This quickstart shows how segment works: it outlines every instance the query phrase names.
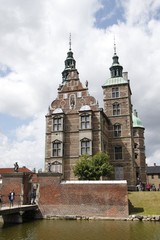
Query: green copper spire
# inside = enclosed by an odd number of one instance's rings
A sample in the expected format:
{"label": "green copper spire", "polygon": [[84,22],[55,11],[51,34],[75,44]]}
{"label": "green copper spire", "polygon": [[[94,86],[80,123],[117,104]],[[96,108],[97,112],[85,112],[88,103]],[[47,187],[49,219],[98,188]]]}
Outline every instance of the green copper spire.
{"label": "green copper spire", "polygon": [[114,56],[112,57],[113,61],[111,68],[110,66],[111,78],[123,77],[122,76],[123,67],[120,65],[118,59],[119,61],[119,57],[117,56],[116,49],[116,45],[114,41]]}
{"label": "green copper spire", "polygon": [[132,114],[133,128],[144,128],[143,124],[141,120],[138,116],[138,114],[136,110],[135,109],[133,114],[132,112]]}
{"label": "green copper spire", "polygon": [[71,35],[70,33],[69,40],[69,50],[67,54],[67,57],[65,61],[65,68],[63,72],[62,73],[63,82],[67,80],[67,76],[70,71],[77,68],[75,68],[76,66],[76,62],[73,56],[73,53],[71,49]]}
{"label": "green copper spire", "polygon": [[112,58],[113,60],[112,66],[108,69],[110,69],[111,77],[107,79],[104,85],[102,86],[104,87],[113,85],[124,84],[128,84],[128,80],[125,76],[124,78],[123,69],[123,68],[119,63],[119,57],[118,57],[116,52],[116,48],[115,39],[114,41],[114,54]]}

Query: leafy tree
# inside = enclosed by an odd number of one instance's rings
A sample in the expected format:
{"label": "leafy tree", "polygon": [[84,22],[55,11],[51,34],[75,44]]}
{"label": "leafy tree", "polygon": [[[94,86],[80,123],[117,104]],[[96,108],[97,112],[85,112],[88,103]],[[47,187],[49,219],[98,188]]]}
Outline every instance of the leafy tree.
{"label": "leafy tree", "polygon": [[78,161],[77,162],[74,168],[74,173],[76,177],[77,175],[80,180],[84,180],[91,179],[92,169],[91,157],[88,155],[82,155]]}
{"label": "leafy tree", "polygon": [[88,155],[82,155],[78,161],[77,162],[73,170],[75,175],[76,176],[77,176],[79,180],[99,180],[101,176],[103,176],[110,177],[113,171],[113,167],[109,162],[109,158],[108,154],[101,152],[99,152],[92,157],[91,157]]}

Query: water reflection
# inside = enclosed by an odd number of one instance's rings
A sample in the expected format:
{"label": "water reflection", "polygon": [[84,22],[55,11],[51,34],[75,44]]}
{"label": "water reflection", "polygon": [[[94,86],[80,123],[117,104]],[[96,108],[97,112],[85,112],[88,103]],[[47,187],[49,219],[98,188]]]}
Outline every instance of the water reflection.
{"label": "water reflection", "polygon": [[134,221],[136,222],[130,221],[90,221],[52,220],[42,220],[40,221],[35,221],[30,223],[26,223],[17,225],[3,226],[1,224],[0,231],[0,240],[72,240],[70,239],[77,240],[83,240],[81,239],[90,240],[98,240],[96,239],[105,240],[152,240],[159,240],[160,232],[160,222],[140,222]]}

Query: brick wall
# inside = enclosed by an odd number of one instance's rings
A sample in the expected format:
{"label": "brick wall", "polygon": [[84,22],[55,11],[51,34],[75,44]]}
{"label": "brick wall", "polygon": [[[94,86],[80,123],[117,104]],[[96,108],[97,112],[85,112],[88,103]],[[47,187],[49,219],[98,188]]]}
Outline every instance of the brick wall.
{"label": "brick wall", "polygon": [[61,215],[91,216],[104,217],[124,217],[128,216],[128,206],[127,185],[126,181],[93,181],[87,182],[83,181],[71,181],[65,182],[61,181],[61,176],[55,176],[52,174],[43,173],[38,175],[39,193],[39,205],[43,215],[48,215],[52,216]]}
{"label": "brick wall", "polygon": [[62,175],[58,174],[48,173],[44,173],[32,174],[32,180],[30,174],[26,175],[21,173],[13,173],[11,174],[6,174],[2,176],[2,180],[1,193],[3,196],[3,204],[7,206],[9,203],[8,197],[8,193],[14,189],[16,194],[15,201],[15,205],[20,204],[26,204],[26,201],[30,192],[30,188],[31,184],[35,184],[37,187],[37,196],[36,200],[43,216],[47,215],[52,216],[62,215],[63,216],[68,215],[94,217],[128,217],[128,200],[127,185],[126,181],[62,181]]}
{"label": "brick wall", "polygon": [[16,195],[15,196],[15,201],[14,201],[16,205],[21,203],[21,202],[23,199],[21,197],[23,193],[23,173],[9,173],[7,174],[3,174],[2,179],[1,194],[2,196],[3,206],[7,206],[9,205],[9,201],[8,196],[9,192],[14,190]]}
{"label": "brick wall", "polygon": [[14,206],[15,205],[29,204],[30,202],[30,194],[32,183],[32,178],[33,180],[33,181],[37,181],[36,174],[16,172],[13,173],[3,173],[2,176],[0,187],[0,195],[2,195],[2,205],[5,206],[9,206],[9,200],[8,196],[9,192],[14,190],[15,194]]}

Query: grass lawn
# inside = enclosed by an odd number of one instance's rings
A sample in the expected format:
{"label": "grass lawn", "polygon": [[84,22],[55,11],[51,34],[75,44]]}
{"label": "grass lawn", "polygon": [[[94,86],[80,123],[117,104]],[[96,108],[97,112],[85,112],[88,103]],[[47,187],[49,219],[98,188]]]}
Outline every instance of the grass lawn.
{"label": "grass lawn", "polygon": [[130,215],[134,214],[145,215],[160,215],[160,191],[145,191],[143,192],[128,192],[129,206],[129,213]]}

